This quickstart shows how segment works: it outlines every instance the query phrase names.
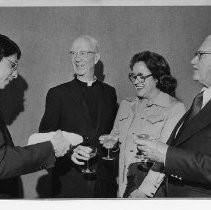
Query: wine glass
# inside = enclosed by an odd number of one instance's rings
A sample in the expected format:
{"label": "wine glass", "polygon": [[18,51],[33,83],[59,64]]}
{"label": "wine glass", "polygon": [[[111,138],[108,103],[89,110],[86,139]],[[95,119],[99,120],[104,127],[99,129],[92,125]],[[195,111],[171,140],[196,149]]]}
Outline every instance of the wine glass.
{"label": "wine glass", "polygon": [[107,155],[106,157],[102,157],[102,159],[107,160],[114,160],[115,158],[110,156],[110,149],[117,143],[118,137],[119,136],[109,134],[105,134],[105,135],[100,136],[100,138],[99,138],[101,142],[101,143],[109,145],[111,145],[111,148],[107,147],[109,148],[105,148],[107,149]]}
{"label": "wine glass", "polygon": [[86,146],[89,147],[91,150],[90,154],[89,152],[90,157],[86,162],[86,168],[82,169],[82,172],[86,174],[89,174],[97,172],[94,170],[96,169],[91,169],[89,165],[89,160],[94,157],[96,156],[97,152],[97,148],[93,146]]}
{"label": "wine glass", "polygon": [[[143,170],[148,170],[150,166],[151,166],[153,162],[148,158],[145,155],[143,151],[138,148],[139,145],[137,143],[137,152],[135,156],[135,158],[137,158],[141,164],[140,165],[138,168],[142,170],[145,169]],[[144,133],[142,134],[135,134],[139,139],[150,140],[150,136],[148,134],[144,134]]]}

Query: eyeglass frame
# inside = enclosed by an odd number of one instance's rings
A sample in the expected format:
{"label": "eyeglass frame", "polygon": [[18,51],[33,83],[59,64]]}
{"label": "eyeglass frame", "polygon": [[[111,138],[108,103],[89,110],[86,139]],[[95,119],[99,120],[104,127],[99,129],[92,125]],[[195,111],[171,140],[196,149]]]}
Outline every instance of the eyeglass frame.
{"label": "eyeglass frame", "polygon": [[200,60],[202,55],[207,54],[211,54],[211,51],[196,51],[194,55],[198,57],[199,61]]}
{"label": "eyeglass frame", "polygon": [[[3,57],[4,59],[8,61],[11,65],[10,69],[12,70],[11,74],[12,73],[17,70],[18,64],[18,62],[14,62],[10,60],[5,57]],[[14,66],[13,67],[13,65],[14,65]]]}
{"label": "eyeglass frame", "polygon": [[[87,58],[88,56],[88,54],[93,53],[91,54],[96,54],[96,52],[94,51],[76,51],[78,52],[74,51],[70,51],[69,53],[72,57],[73,58],[77,57],[77,55],[78,55],[83,58]],[[80,54],[82,53],[85,53],[85,55]]]}
{"label": "eyeglass frame", "polygon": [[[144,83],[145,83],[146,79],[150,77],[150,76],[154,76],[151,74],[144,76],[140,73],[136,74],[132,73],[129,73],[128,76],[130,81],[133,83],[136,81],[137,78],[139,82]],[[134,79],[135,78],[134,80],[130,79],[132,78],[132,75]],[[141,78],[142,81],[140,81]]]}

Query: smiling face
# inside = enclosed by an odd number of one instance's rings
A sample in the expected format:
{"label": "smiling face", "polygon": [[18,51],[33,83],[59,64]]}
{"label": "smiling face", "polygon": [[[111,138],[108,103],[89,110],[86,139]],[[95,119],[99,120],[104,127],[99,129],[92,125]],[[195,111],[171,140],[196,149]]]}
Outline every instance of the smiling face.
{"label": "smiling face", "polygon": [[[151,76],[146,79],[145,82],[139,82],[137,78],[133,83],[137,91],[137,95],[141,97],[148,98],[148,99],[152,97],[154,94],[154,93],[159,91],[156,87],[156,80]],[[133,73],[136,75],[138,74],[142,74],[144,76],[150,75],[151,73],[149,69],[146,66],[144,62],[140,61],[140,62],[135,63],[133,67],[132,72]]]}
{"label": "smiling face", "polygon": [[74,69],[75,72],[77,76],[88,79],[93,78],[94,74],[94,67],[97,62],[98,62],[99,58],[99,53],[96,52],[95,49],[94,43],[90,42],[92,41],[82,37],[77,39],[73,42],[73,44],[71,49],[72,55],[72,61]]}
{"label": "smiling face", "polygon": [[17,59],[17,55],[16,54],[11,56],[5,57],[4,56],[0,62],[0,89],[4,89],[7,84],[15,78],[17,78],[17,63],[18,63]]}
{"label": "smiling face", "polygon": [[[194,71],[193,76],[193,80],[197,80],[198,81],[202,84],[207,87],[210,87],[211,85],[211,54],[202,54],[201,56],[195,55],[191,62]],[[209,36],[208,36],[199,48],[198,51],[201,52],[207,53],[211,53],[211,35]]]}

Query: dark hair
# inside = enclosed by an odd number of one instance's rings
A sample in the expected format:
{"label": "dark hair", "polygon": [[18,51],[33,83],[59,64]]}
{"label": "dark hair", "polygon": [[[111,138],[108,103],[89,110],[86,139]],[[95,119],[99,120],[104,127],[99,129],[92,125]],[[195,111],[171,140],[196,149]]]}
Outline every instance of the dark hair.
{"label": "dark hair", "polygon": [[177,84],[177,81],[171,74],[169,65],[165,59],[160,55],[156,53],[148,51],[143,51],[143,52],[135,54],[131,59],[130,64],[130,69],[133,70],[133,67],[136,63],[140,62],[144,62],[146,66],[152,74],[153,78],[157,80],[157,84],[156,87],[160,90],[174,97],[175,97],[175,92]]}
{"label": "dark hair", "polygon": [[21,55],[21,51],[17,44],[9,38],[7,36],[3,35],[0,34],[0,61],[1,61],[3,57],[7,57],[12,55],[17,54],[17,59],[20,59]]}

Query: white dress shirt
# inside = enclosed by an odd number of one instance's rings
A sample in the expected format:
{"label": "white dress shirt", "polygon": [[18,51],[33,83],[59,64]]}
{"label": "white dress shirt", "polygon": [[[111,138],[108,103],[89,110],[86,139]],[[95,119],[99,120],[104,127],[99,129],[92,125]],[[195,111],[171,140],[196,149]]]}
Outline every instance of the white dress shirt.
{"label": "white dress shirt", "polygon": [[203,97],[202,108],[208,103],[211,98],[211,87],[207,88],[208,87],[204,87],[203,89],[202,87],[201,93],[203,90]]}

